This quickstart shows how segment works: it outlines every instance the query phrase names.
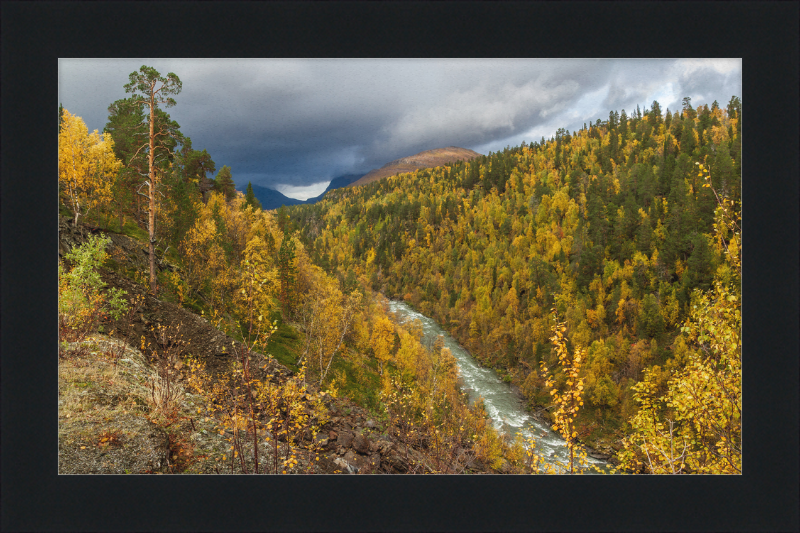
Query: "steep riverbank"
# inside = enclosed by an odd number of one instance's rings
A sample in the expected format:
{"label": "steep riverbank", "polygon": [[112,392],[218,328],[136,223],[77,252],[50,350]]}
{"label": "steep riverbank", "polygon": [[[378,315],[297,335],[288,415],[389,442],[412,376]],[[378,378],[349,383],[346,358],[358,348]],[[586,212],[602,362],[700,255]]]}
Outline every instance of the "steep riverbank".
{"label": "steep riverbank", "polygon": [[[481,366],[475,359],[432,319],[416,311],[403,301],[391,300],[389,306],[399,323],[416,320],[422,324],[424,342],[430,345],[434,343],[437,337],[442,336],[445,345],[455,357],[458,364],[463,388],[469,395],[470,402],[475,402],[480,398],[484,403],[487,413],[496,429],[508,433],[512,438],[519,434],[522,438],[533,437],[536,441],[537,452],[551,464],[565,464],[568,460],[568,450],[564,441],[559,435],[550,429],[549,418],[544,409],[532,410],[527,409],[527,400],[521,390],[516,386],[503,380],[494,370]],[[590,463],[601,466],[611,455],[587,447]]]}
{"label": "steep riverbank", "polygon": [[[204,395],[197,394],[190,385],[192,360],[201,362],[213,381],[236,370],[235,353],[245,347],[192,311],[149,294],[147,288],[126,276],[126,272],[146,266],[147,252],[142,243],[131,237],[60,221],[59,250],[60,256],[86,241],[91,233],[106,233],[111,239],[107,267],[99,270],[106,287],[124,290],[131,310],[125,317],[100,323],[101,332],[91,332],[80,342],[63,342],[59,347],[59,474],[188,473],[243,473],[256,471],[253,450],[235,459],[230,447],[233,434]],[[398,428],[343,397],[336,398],[310,384],[306,385],[297,374],[269,354],[271,345],[262,353],[250,353],[254,378],[267,381],[277,388],[302,390],[292,398],[294,408],[309,414],[309,426],[289,439],[279,433],[268,445],[266,431],[259,431],[260,473],[378,474],[427,473],[435,471],[424,450],[397,438]],[[167,418],[154,409],[153,386],[159,384],[160,350],[168,347],[179,352],[170,365],[176,410]],[[474,451],[464,448],[465,473],[491,474],[497,472],[473,457]],[[238,430],[244,443],[251,443],[254,437],[248,430]],[[161,326],[173,337],[167,343],[159,336]],[[172,266],[164,263],[159,267],[167,269]]]}

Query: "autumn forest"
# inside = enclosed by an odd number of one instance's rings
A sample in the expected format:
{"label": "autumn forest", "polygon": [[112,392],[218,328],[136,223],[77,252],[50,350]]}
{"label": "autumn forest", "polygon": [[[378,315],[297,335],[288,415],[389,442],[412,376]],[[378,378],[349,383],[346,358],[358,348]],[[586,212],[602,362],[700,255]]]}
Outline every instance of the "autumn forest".
{"label": "autumn forest", "polygon": [[[735,95],[728,102],[698,103],[684,97],[681,109],[663,109],[656,100],[643,109],[609,110],[607,119],[477,157],[331,190],[315,203],[263,210],[249,184],[244,193],[235,189],[235,168],[217,166],[206,149],[198,149],[165,110],[180,103],[181,78],[144,67],[129,76],[128,98],[109,103],[106,129],[90,133],[81,118],[59,108],[59,471],[63,473],[310,473],[741,474],[741,143],[742,101]],[[420,322],[400,321],[390,308],[397,300],[436,322],[481,365],[495,372],[519,397],[523,408],[557,435],[567,453],[563,462],[542,455],[534,436],[509,435],[493,425],[483,401],[468,401],[456,359],[442,341],[427,342]]]}

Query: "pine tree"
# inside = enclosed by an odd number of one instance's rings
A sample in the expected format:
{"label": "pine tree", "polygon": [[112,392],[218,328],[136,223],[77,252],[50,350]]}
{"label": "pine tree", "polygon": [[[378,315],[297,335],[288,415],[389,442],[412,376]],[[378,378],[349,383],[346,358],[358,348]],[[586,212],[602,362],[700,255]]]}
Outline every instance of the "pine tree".
{"label": "pine tree", "polygon": [[245,199],[247,205],[249,205],[258,210],[262,209],[260,202],[255,196],[253,190],[251,182],[248,182]]}
{"label": "pine tree", "polygon": [[295,261],[295,245],[291,236],[288,231],[288,227],[285,227],[280,249],[278,255],[278,265],[280,286],[279,299],[283,308],[285,315],[289,315],[293,312],[295,303],[295,284],[297,272]]}
{"label": "pine tree", "polygon": [[147,181],[149,206],[148,221],[150,268],[150,287],[153,294],[157,292],[156,281],[155,249],[156,237],[156,192],[163,173],[163,168],[168,161],[174,147],[163,142],[174,138],[178,127],[166,114],[166,121],[157,125],[157,108],[160,103],[169,108],[176,104],[175,100],[168,95],[178,95],[182,88],[182,83],[176,74],[170,72],[165,78],[156,69],[142,65],[139,72],[133,71],[129,77],[130,82],[124,86],[126,93],[133,93],[131,104],[138,106],[148,106],[150,112],[148,122],[149,130],[147,150],[148,166],[148,177]]}
{"label": "pine tree", "polygon": [[215,190],[224,194],[226,199],[227,200],[231,200],[236,196],[235,184],[232,178],[231,169],[227,166],[223,166],[217,175],[215,181]]}
{"label": "pine tree", "polygon": [[692,108],[691,101],[691,97],[683,97],[682,103],[683,101],[683,108],[684,116],[689,117],[687,118],[694,119],[696,116],[696,111]]}

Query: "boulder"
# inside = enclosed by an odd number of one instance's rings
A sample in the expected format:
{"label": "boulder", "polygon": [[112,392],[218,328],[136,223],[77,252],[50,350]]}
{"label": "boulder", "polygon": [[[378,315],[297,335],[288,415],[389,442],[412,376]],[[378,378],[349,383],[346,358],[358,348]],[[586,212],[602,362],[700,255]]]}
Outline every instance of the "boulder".
{"label": "boulder", "polygon": [[383,470],[390,473],[406,473],[409,469],[408,463],[405,458],[398,453],[389,453],[381,457],[381,465],[383,466]]}
{"label": "boulder", "polygon": [[369,458],[369,466],[373,472],[377,472],[381,466],[381,458],[379,453],[373,453]]}
{"label": "boulder", "polygon": [[352,465],[342,458],[337,458],[332,462],[340,469],[342,473],[351,474],[355,474],[358,472],[357,468]]}
{"label": "boulder", "polygon": [[376,442],[378,450],[381,455],[386,455],[392,452],[393,444],[390,440],[380,440]]}
{"label": "boulder", "polygon": [[352,445],[354,449],[358,452],[362,454],[368,454],[370,450],[370,442],[368,438],[362,434],[356,434],[353,440]]}
{"label": "boulder", "polygon": [[350,432],[345,432],[343,431],[338,434],[337,442],[341,447],[348,448],[352,443],[354,439],[354,434]]}
{"label": "boulder", "polygon": [[608,460],[611,456],[611,454],[608,454],[604,453],[594,450],[588,450],[587,455],[596,459],[604,460]]}

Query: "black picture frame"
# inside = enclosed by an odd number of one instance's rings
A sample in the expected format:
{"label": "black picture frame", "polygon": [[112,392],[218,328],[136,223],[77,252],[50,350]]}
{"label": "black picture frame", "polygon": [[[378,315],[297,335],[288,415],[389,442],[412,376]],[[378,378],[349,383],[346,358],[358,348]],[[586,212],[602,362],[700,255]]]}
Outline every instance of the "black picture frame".
{"label": "black picture frame", "polygon": [[[800,527],[798,476],[798,184],[798,4],[775,2],[620,2],[616,3],[426,2],[343,3],[155,2],[11,2],[2,4],[2,293],[2,472],[1,524],[4,531],[710,531],[795,531]],[[243,477],[239,476],[57,476],[56,380],[57,209],[55,138],[58,57],[739,57],[743,58],[744,143],[743,214],[744,475],[664,477],[352,476]]]}

